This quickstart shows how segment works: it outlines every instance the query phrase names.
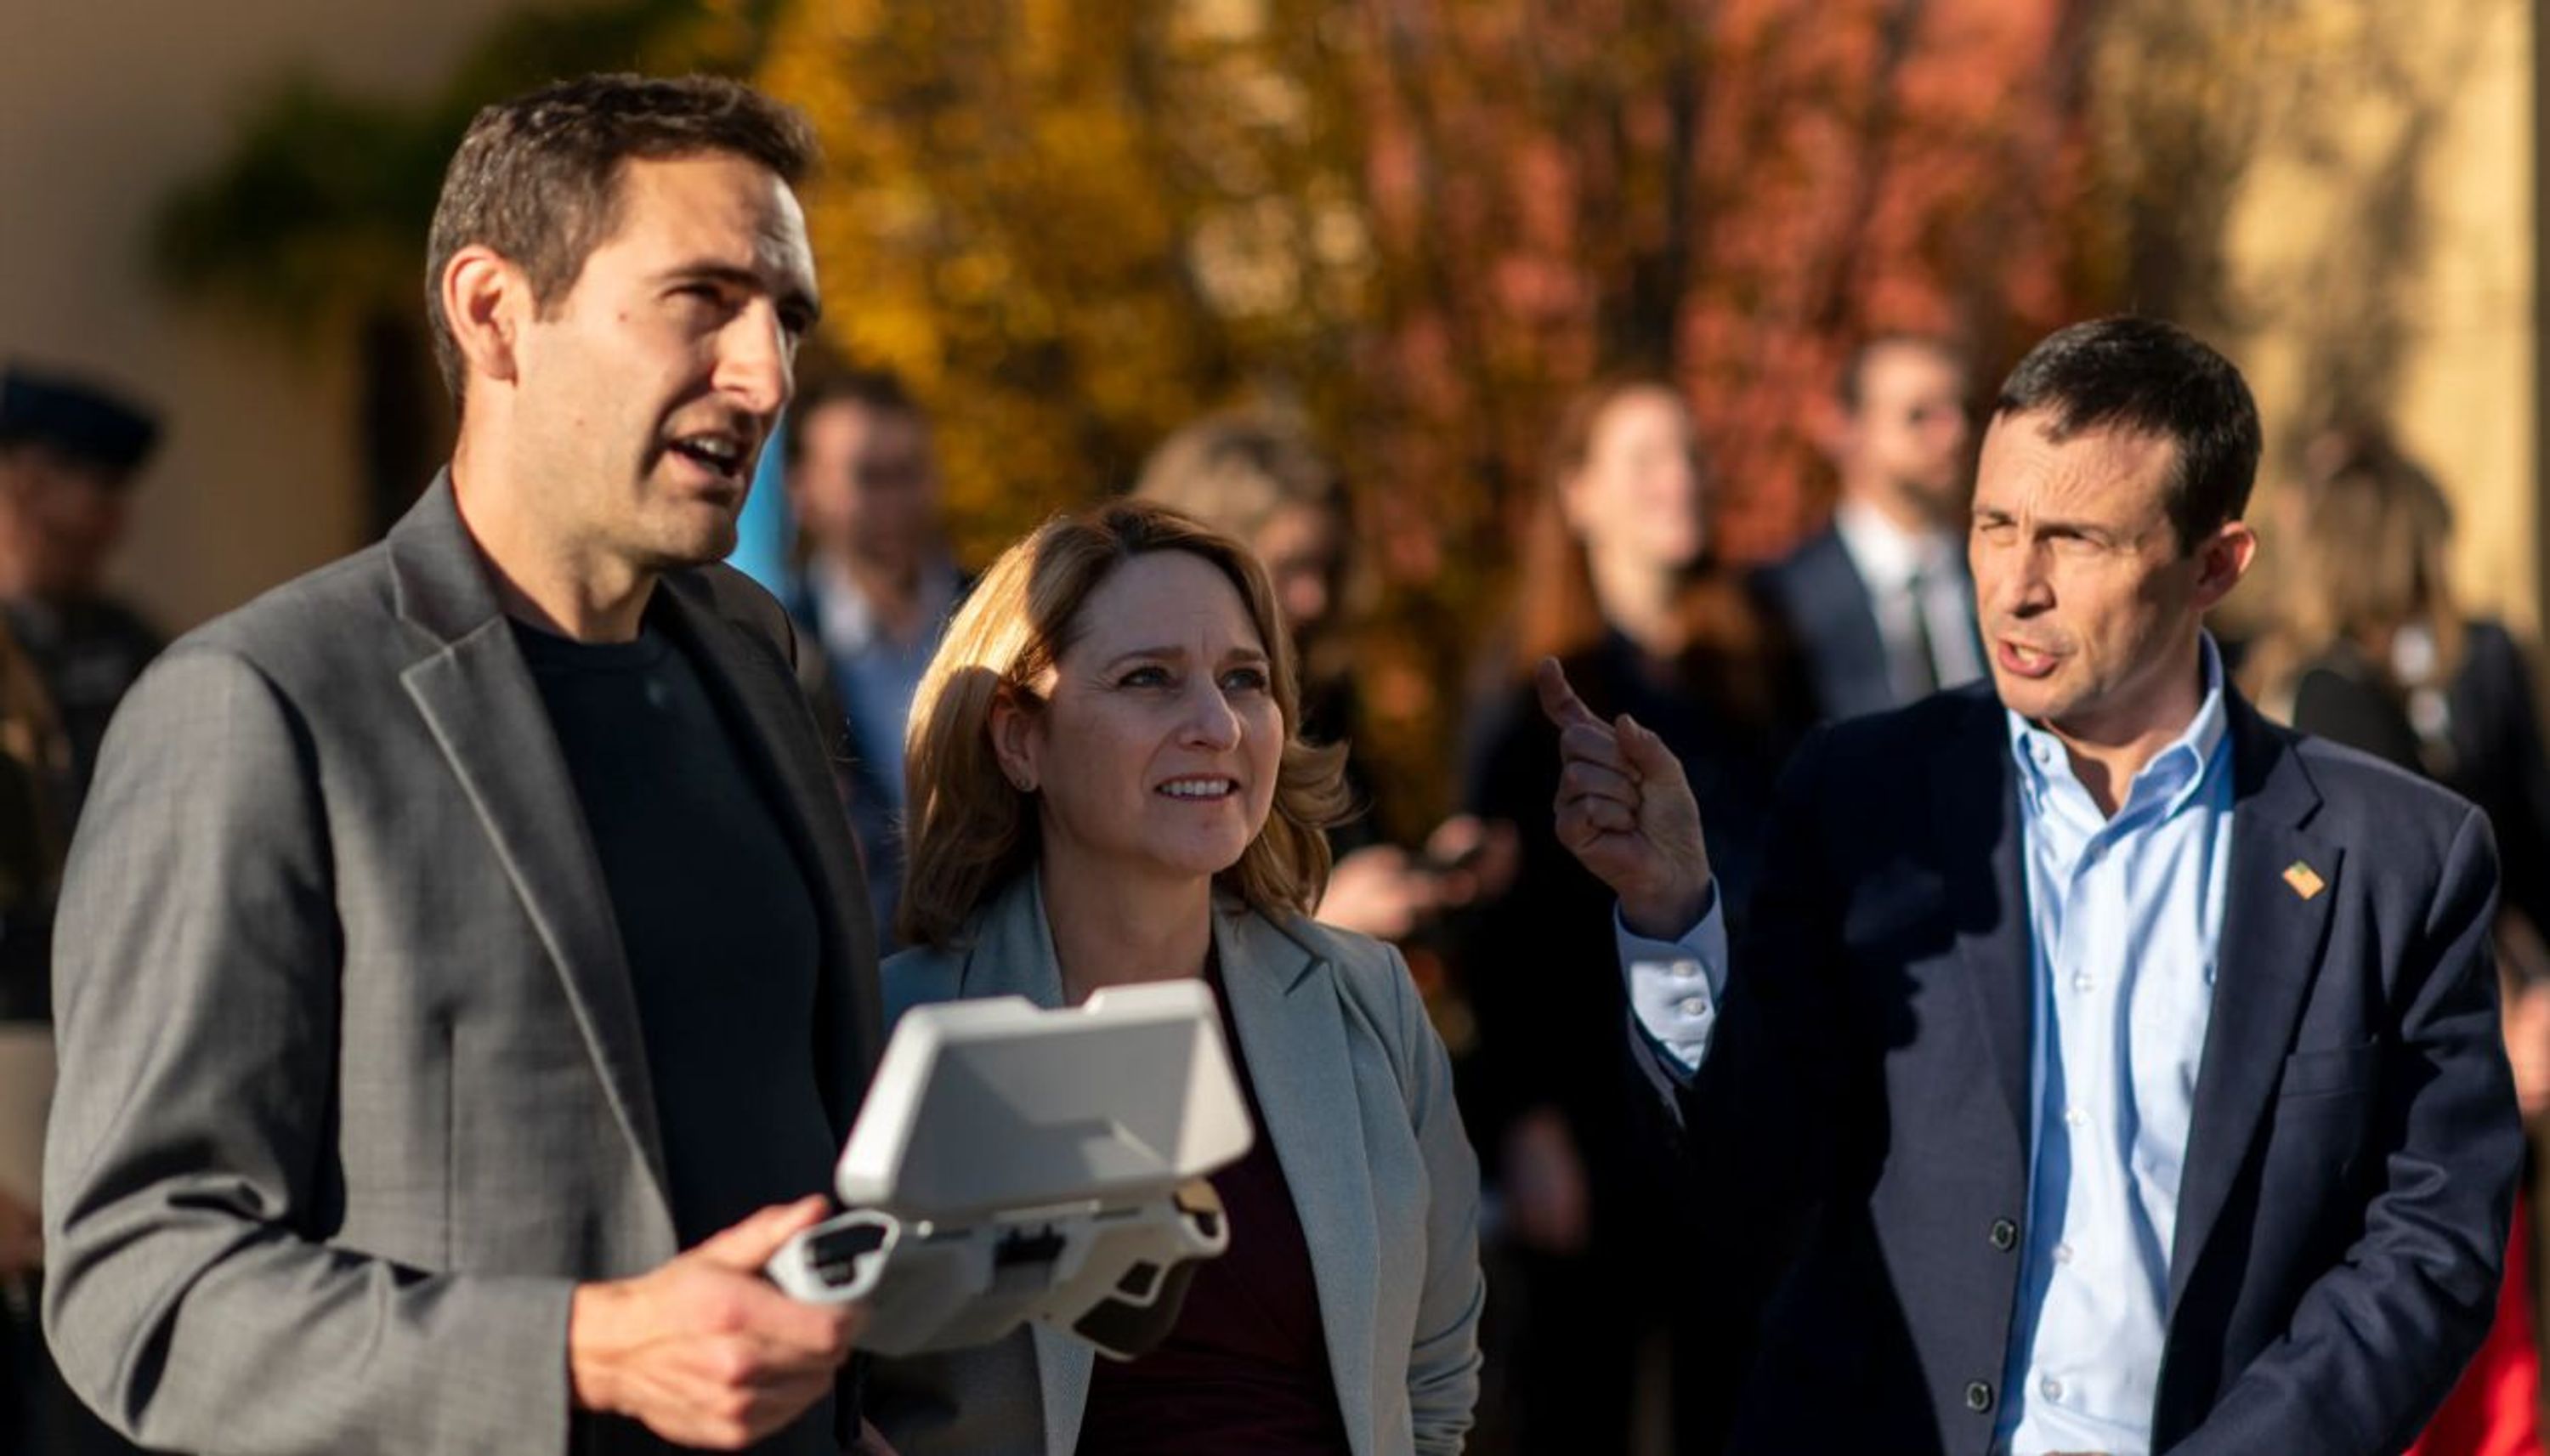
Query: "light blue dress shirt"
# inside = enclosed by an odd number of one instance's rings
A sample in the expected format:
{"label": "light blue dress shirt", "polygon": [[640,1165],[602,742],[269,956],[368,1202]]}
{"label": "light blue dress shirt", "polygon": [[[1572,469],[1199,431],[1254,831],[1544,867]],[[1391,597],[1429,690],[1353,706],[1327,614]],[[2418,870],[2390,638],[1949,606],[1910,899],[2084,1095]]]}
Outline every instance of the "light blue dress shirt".
{"label": "light blue dress shirt", "polygon": [[[905,735],[910,709],[959,593],[960,579],[953,565],[942,560],[925,567],[920,589],[922,629],[906,640],[890,633],[846,570],[821,562],[810,565],[806,584],[815,606],[818,631],[858,748],[871,764],[872,790],[886,801],[882,808],[899,818],[905,790]],[[878,846],[868,846],[870,866],[880,863]]]}
{"label": "light blue dress shirt", "polygon": [[[2196,718],[2135,776],[2116,815],[2105,817],[2079,780],[2059,739],[2012,714],[2009,726],[2016,767],[2031,935],[2032,1173],[2019,1298],[2013,1317],[1996,1449],[2016,1456],[2075,1451],[2146,1454],[2163,1341],[2175,1215],[2213,983],[2233,824],[2232,776],[2219,655],[2208,636],[2202,647],[2207,689]],[[1646,941],[1616,925],[1632,1008],[1649,1036],[1686,1073],[1705,1059],[1728,966],[1723,915],[1716,902],[1681,943]]]}

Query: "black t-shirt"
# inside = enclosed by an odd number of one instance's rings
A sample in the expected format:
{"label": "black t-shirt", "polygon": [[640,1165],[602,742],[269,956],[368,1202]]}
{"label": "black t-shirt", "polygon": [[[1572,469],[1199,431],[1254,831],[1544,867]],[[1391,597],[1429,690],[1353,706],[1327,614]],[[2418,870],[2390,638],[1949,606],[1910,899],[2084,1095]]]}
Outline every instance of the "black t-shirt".
{"label": "black t-shirt", "polygon": [[[817,1074],[814,1030],[822,943],[812,885],[773,803],[769,769],[747,737],[734,728],[687,656],[651,627],[632,643],[584,644],[516,624],[516,634],[543,700],[590,829],[630,967],[667,1166],[673,1220],[685,1248],[765,1206],[825,1190],[836,1152]],[[833,1451],[829,1400],[760,1451]],[[612,1450],[647,1448],[649,1441],[614,1439]]]}

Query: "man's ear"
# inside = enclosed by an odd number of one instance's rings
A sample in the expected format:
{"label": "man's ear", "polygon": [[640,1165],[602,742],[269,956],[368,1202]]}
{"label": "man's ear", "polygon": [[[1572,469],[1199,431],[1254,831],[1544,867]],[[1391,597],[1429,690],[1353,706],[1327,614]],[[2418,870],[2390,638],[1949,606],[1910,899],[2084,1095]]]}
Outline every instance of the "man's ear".
{"label": "man's ear", "polygon": [[2199,569],[2198,591],[2201,607],[2210,609],[2232,590],[2253,564],[2259,541],[2253,530],[2240,520],[2222,524],[2199,549]]}
{"label": "man's ear", "polygon": [[518,376],[518,351],[522,330],[536,312],[529,279],[519,266],[483,244],[471,244],[457,251],[443,269],[440,284],[443,313],[466,364],[466,375],[509,384]]}

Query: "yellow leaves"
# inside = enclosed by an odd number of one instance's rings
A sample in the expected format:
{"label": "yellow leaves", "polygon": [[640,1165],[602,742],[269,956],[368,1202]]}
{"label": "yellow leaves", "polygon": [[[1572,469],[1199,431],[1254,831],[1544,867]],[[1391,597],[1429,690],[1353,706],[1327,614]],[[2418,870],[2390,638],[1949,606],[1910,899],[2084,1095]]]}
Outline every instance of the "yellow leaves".
{"label": "yellow leaves", "polygon": [[1047,512],[1123,486],[1159,437],[1205,408],[1270,395],[1314,418],[1344,466],[1384,618],[1366,634],[1379,746],[1419,769],[1438,767],[1464,660],[1503,603],[1509,508],[1534,489],[1548,424],[1569,392],[1601,369],[1641,368],[1689,387],[1730,489],[1723,541],[1758,554],[1795,536],[1809,449],[1790,419],[1886,302],[1889,323],[1963,311],[2004,333],[2073,310],[2047,194],[2071,177],[2046,33],[2008,17],[2087,0],[1974,0],[1965,30],[1922,41],[1938,80],[1924,93],[1878,64],[1881,0],[1762,0],[1682,6],[1478,0],[797,0],[759,80],[811,116],[831,156],[826,177],[806,191],[832,334],[850,353],[900,369],[938,417],[951,515],[974,561]]}
{"label": "yellow leaves", "polygon": [[[1214,196],[1215,165],[1189,166],[1188,142],[1218,131],[1220,97],[1196,95],[1165,49],[1171,36],[1228,47],[1265,35],[1270,11],[1242,0],[951,0],[927,6],[813,0],[796,7],[760,81],[809,113],[830,153],[829,175],[806,193],[834,339],[852,352],[903,370],[941,414],[955,515],[1022,526],[1021,497],[1045,504],[1121,483],[1156,437],[1231,389],[1220,316],[1280,308],[1303,295],[1286,253],[1309,251],[1308,229]],[[1300,112],[1299,95],[1260,83],[1243,109],[1262,119]],[[1220,233],[1200,253],[1228,261],[1214,287],[1199,281],[1199,237]],[[1340,257],[1355,252],[1354,230],[1329,223],[1326,245]],[[978,427],[998,450],[963,442]],[[1249,181],[1275,181],[1261,163]]]}

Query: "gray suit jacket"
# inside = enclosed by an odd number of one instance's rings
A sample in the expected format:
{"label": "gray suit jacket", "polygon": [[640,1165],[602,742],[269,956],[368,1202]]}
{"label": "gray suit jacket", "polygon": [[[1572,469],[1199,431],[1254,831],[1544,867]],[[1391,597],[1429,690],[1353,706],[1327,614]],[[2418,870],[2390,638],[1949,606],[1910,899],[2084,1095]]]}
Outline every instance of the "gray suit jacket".
{"label": "gray suit jacket", "polygon": [[[147,1443],[207,1454],[563,1451],[570,1407],[564,1340],[573,1282],[638,1274],[676,1253],[659,1133],[627,961],[574,787],[485,569],[441,479],[385,541],[283,587],[180,640],[137,685],[112,728],[67,872],[55,963],[61,1073],[46,1164],[47,1330],[69,1383],[114,1425]],[[864,1085],[880,1023],[867,903],[816,730],[791,676],[788,621],[766,594],[722,566],[665,577],[659,620],[766,754],[799,857],[817,884],[825,956],[807,1035],[829,1101],[845,1126]]]}
{"label": "gray suit jacket", "polygon": [[[1459,1452],[1478,1393],[1477,1324],[1485,1293],[1476,1250],[1479,1173],[1451,1095],[1447,1058],[1398,952],[1387,944],[1305,921],[1225,907],[1216,912],[1215,940],[1244,1057],[1310,1247],[1323,1324],[1343,1422],[1357,1456]],[[992,1346],[951,1355],[880,1361],[869,1382],[868,1414],[904,1456],[1070,1455],[1076,1446],[1095,1357],[1089,1346],[1038,1325]],[[1060,972],[1033,873],[1006,888],[975,920],[966,950],[916,948],[889,959],[884,974],[889,1016],[925,1002],[1018,994],[1044,1008],[1063,1004]]]}

